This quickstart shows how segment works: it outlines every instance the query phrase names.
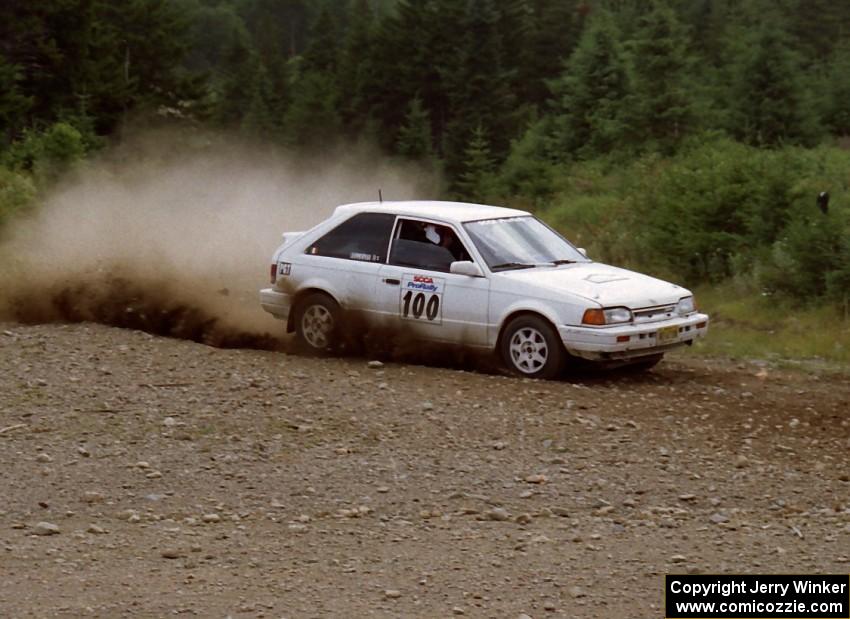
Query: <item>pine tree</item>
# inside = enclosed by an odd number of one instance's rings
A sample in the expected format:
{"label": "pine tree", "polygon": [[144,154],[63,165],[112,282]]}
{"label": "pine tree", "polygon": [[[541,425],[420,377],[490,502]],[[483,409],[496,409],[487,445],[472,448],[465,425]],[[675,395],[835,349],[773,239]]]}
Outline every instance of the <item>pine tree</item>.
{"label": "pine tree", "polygon": [[748,51],[739,61],[736,67],[735,84],[733,90],[734,112],[732,130],[737,137],[751,144],[761,146],[776,146],[785,143],[808,143],[815,137],[818,131],[815,111],[802,84],[802,75],[799,56],[792,49],[787,38],[779,28],[766,26],[749,37]]}
{"label": "pine tree", "polygon": [[787,10],[787,21],[791,27],[791,33],[796,39],[796,45],[803,55],[802,62],[806,67],[826,61],[830,58],[836,45],[846,40],[850,30],[850,3],[832,0],[791,0]]}
{"label": "pine tree", "polygon": [[520,196],[537,200],[547,198],[553,191],[553,172],[556,167],[547,156],[547,137],[549,133],[547,127],[552,120],[548,118],[532,122],[521,137],[513,141],[510,152],[504,163],[499,167],[498,184],[500,188],[498,195]]}
{"label": "pine tree", "polygon": [[546,81],[555,79],[561,74],[563,66],[578,44],[589,8],[583,0],[531,0],[532,20],[532,30],[525,45],[529,55],[522,57],[524,62],[520,65],[525,89],[521,92],[531,103],[541,106],[551,96]]}
{"label": "pine tree", "polygon": [[373,46],[375,34],[375,19],[369,0],[351,0],[347,30],[340,59],[339,78],[342,108],[342,113],[347,125],[355,132],[359,131],[367,121],[369,116],[368,97],[367,90],[376,77],[373,59]]}
{"label": "pine tree", "polygon": [[339,65],[339,34],[336,20],[330,9],[330,4],[325,4],[310,29],[309,41],[303,54],[291,61],[293,78],[291,87],[292,96],[284,118],[284,133],[288,142],[297,146],[318,144],[337,138],[342,130],[340,86],[337,79],[337,72]]}
{"label": "pine tree", "polygon": [[396,150],[399,154],[412,159],[425,159],[433,156],[431,128],[429,113],[423,109],[421,99],[416,97],[410,102],[404,125],[400,128],[396,142]]}
{"label": "pine tree", "polygon": [[24,128],[26,115],[33,103],[32,97],[25,96],[21,88],[22,73],[17,66],[8,63],[0,55],[0,133],[0,150],[14,137],[20,135]]}
{"label": "pine tree", "polygon": [[471,138],[464,152],[464,158],[461,171],[455,184],[455,192],[459,199],[471,202],[486,202],[493,182],[493,176],[495,169],[495,162],[491,153],[489,142],[485,129],[479,125],[472,132]]}
{"label": "pine tree", "polygon": [[339,61],[339,42],[340,38],[338,26],[336,20],[331,12],[329,5],[325,5],[310,29],[309,43],[302,56],[302,69],[306,72],[311,71],[332,74],[336,71]]}
{"label": "pine tree", "polygon": [[630,88],[625,57],[619,42],[619,33],[609,13],[598,11],[593,15],[575,51],[567,63],[561,76],[549,84],[554,97],[549,150],[553,158],[560,161],[593,156],[611,151],[624,143],[627,127],[624,121]]}
{"label": "pine tree", "polygon": [[264,64],[268,67],[273,66],[275,60],[283,62],[299,54],[303,53],[308,35],[311,11],[309,5],[315,4],[304,0],[231,0],[238,13],[242,18],[251,36],[253,46],[257,49]]}
{"label": "pine tree", "polygon": [[371,50],[371,71],[365,77],[362,87],[364,105],[382,126],[378,137],[385,136],[382,144],[389,149],[394,147],[394,138],[404,122],[408,104],[412,93],[416,93],[430,117],[437,152],[442,153],[448,148],[444,141],[447,124],[452,121],[451,87],[447,82],[448,73],[459,64],[457,43],[463,37],[464,0],[436,0],[420,1],[400,0],[394,12],[380,23]]}
{"label": "pine tree", "polygon": [[535,87],[541,87],[533,73],[534,56],[533,43],[536,32],[536,25],[534,10],[531,0],[503,0],[499,5],[499,11],[497,27],[502,44],[503,64],[510,76],[510,90],[520,101],[525,102],[530,99]]}
{"label": "pine tree", "polygon": [[236,35],[222,52],[222,61],[218,73],[216,81],[212,86],[215,91],[215,98],[213,116],[218,123],[224,125],[235,125],[239,124],[251,103],[251,92],[245,89],[245,75],[254,75],[256,68],[260,63],[256,53],[248,39]]}
{"label": "pine tree", "polygon": [[308,146],[326,143],[337,138],[342,130],[342,122],[339,111],[339,91],[333,75],[316,71],[307,71],[300,74],[294,85],[293,96],[284,119],[284,132],[288,143],[297,146]]}
{"label": "pine tree", "polygon": [[273,114],[282,117],[288,104],[289,80],[289,60],[304,51],[307,34],[310,12],[306,0],[235,0],[235,4],[249,34],[248,42],[266,69],[276,101]]}
{"label": "pine tree", "polygon": [[656,147],[669,152],[693,124],[692,102],[686,80],[689,70],[693,64],[690,57],[689,39],[685,29],[665,0],[649,0],[648,10],[639,19],[635,37],[629,44],[633,62],[632,99],[633,105],[629,106],[629,125],[639,143],[645,147]]}
{"label": "pine tree", "polygon": [[250,99],[242,121],[242,129],[251,136],[269,139],[274,138],[278,131],[277,117],[275,111],[277,100],[272,90],[272,86],[266,69],[258,59],[250,82]]}
{"label": "pine tree", "polygon": [[168,0],[129,0],[118,5],[110,2],[98,2],[97,19],[107,25],[110,35],[104,42],[109,46],[108,52],[121,69],[119,74],[127,97],[120,103],[124,107],[167,104],[176,107],[181,99],[197,96],[192,84],[178,69],[187,50],[189,16]]}
{"label": "pine tree", "polygon": [[834,50],[826,77],[826,81],[820,90],[824,99],[822,106],[825,124],[833,135],[850,136],[850,78],[850,40]]}
{"label": "pine tree", "polygon": [[689,31],[695,46],[710,63],[715,64],[723,61],[722,55],[725,48],[724,39],[730,25],[739,26],[744,23],[741,13],[741,5],[740,0],[678,0],[679,7],[677,13],[681,21]]}
{"label": "pine tree", "polygon": [[474,129],[479,126],[488,137],[490,147],[494,156],[502,160],[507,153],[511,139],[517,134],[516,99],[510,89],[510,72],[505,69],[501,36],[499,30],[499,13],[493,0],[469,0],[461,24],[466,32],[460,42],[455,63],[440,68],[448,93],[451,119],[446,128],[444,155],[448,174],[452,177],[459,172],[462,161],[459,155],[470,138]]}
{"label": "pine tree", "polygon": [[[80,101],[89,102],[87,83],[91,68],[93,0],[69,0],[65,2],[26,3],[22,2],[0,2],[0,53],[4,58],[4,63],[15,67],[17,91],[31,98],[30,119],[41,126],[53,122],[64,115],[77,109]],[[85,98],[78,99],[77,94]]]}

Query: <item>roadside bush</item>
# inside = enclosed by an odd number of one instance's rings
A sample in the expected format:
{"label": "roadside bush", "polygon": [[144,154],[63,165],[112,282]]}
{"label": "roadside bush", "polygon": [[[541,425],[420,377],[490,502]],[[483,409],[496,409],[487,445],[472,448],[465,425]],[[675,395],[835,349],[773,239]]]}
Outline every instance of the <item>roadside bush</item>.
{"label": "roadside bush", "polygon": [[[594,259],[630,266],[692,286],[733,279],[747,290],[772,293],[791,299],[814,300],[828,298],[846,304],[850,289],[850,153],[830,146],[811,149],[792,147],[776,150],[757,149],[718,135],[705,135],[692,138],[675,157],[664,158],[652,154],[627,164],[609,157],[555,168],[551,180],[553,195],[537,210],[574,242],[587,248]],[[820,191],[831,192],[829,212],[823,215],[815,201]]]}
{"label": "roadside bush", "polygon": [[772,154],[721,138],[689,148],[663,166],[655,180],[638,199],[638,208],[645,218],[647,241],[653,257],[688,281],[719,281],[733,275],[733,263],[740,268],[749,261],[744,255],[750,252],[757,237],[770,238],[773,229],[780,226],[787,206],[779,198],[784,192],[782,177],[768,161]]}
{"label": "roadside bush", "polygon": [[519,196],[538,204],[550,197],[554,189],[553,178],[556,172],[556,165],[550,161],[546,153],[545,136],[547,129],[542,121],[537,121],[529,127],[520,138],[512,142],[509,155],[501,167],[497,181],[497,193],[508,198]]}
{"label": "roadside bush", "polygon": [[62,175],[82,161],[87,151],[98,146],[97,140],[92,132],[85,129],[85,119],[79,119],[83,128],[82,132],[69,122],[57,122],[43,131],[26,131],[22,139],[11,144],[4,152],[0,153],[0,226],[7,222],[12,215],[34,205],[38,193],[46,189]]}
{"label": "roadside bush", "polygon": [[36,191],[34,184],[27,175],[0,167],[0,227],[14,214],[30,207],[34,202]]}
{"label": "roadside bush", "polygon": [[806,299],[814,299],[826,296],[828,291],[827,283],[841,268],[841,228],[827,218],[821,220],[805,218],[793,221],[785,231],[783,237],[774,244],[770,255],[771,261],[762,270],[759,281],[767,290],[788,296]]}
{"label": "roadside bush", "polygon": [[850,317],[850,239],[845,232],[839,268],[826,274],[826,279],[827,297],[832,300],[838,303],[843,307],[845,318]]}
{"label": "roadside bush", "polygon": [[[850,180],[850,153],[832,148],[821,148],[807,151],[795,150],[794,171],[796,181],[788,196],[790,201],[788,223],[777,235],[768,253],[757,267],[757,280],[764,289],[790,297],[806,300],[825,298],[845,302],[850,291],[850,206],[848,202],[848,184]],[[827,213],[821,212],[816,203],[817,193],[826,189],[833,195]]]}
{"label": "roadside bush", "polygon": [[[827,275],[841,267],[840,247],[847,230],[845,197],[850,166],[850,154],[835,149],[823,148],[812,150],[793,148],[769,151],[751,147],[725,139],[712,139],[686,149],[663,166],[656,183],[650,184],[638,199],[638,208],[644,217],[648,245],[654,258],[689,282],[716,282],[733,276],[744,277],[757,272],[755,281],[773,291],[800,298],[825,295]],[[816,206],[817,193],[829,190],[833,196],[829,215],[823,215]]]}
{"label": "roadside bush", "polygon": [[22,140],[12,145],[5,154],[4,160],[7,165],[15,169],[29,171],[33,173],[39,184],[44,184],[54,181],[57,177],[83,158],[86,152],[86,140],[78,129],[66,122],[59,122],[52,125],[42,132],[28,131]]}
{"label": "roadside bush", "polygon": [[593,259],[638,268],[646,268],[649,264],[643,259],[644,229],[636,218],[635,199],[642,193],[645,174],[654,165],[655,157],[647,157],[627,165],[610,158],[600,159],[559,167],[553,175],[552,180],[555,194],[545,207],[539,209],[541,215],[575,244],[585,248]]}

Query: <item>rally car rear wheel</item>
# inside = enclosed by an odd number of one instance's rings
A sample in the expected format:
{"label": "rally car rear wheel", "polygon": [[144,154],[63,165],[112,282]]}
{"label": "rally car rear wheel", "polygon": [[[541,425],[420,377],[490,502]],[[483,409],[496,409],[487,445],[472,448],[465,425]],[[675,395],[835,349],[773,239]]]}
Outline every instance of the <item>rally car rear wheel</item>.
{"label": "rally car rear wheel", "polygon": [[515,318],[506,326],[501,342],[501,352],[503,360],[509,370],[518,375],[534,378],[552,379],[558,376],[564,367],[565,352],[556,332],[549,323],[540,317],[533,315],[523,315]]}
{"label": "rally car rear wheel", "polygon": [[337,334],[339,323],[339,308],[335,301],[325,294],[319,293],[313,293],[306,297],[298,304],[295,323],[296,337],[299,343],[305,350],[316,353],[322,353],[333,349],[337,342]]}

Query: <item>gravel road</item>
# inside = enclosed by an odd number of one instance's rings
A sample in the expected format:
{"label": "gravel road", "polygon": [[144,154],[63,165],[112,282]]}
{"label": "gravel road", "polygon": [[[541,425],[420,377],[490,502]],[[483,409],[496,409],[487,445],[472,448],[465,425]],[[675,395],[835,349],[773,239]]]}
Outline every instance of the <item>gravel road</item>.
{"label": "gravel road", "polygon": [[561,382],[538,382],[443,367],[370,363],[368,358],[316,359],[258,350],[224,350],[129,330],[87,324],[29,326],[0,324],[0,617],[327,617],[661,617],[664,573],[847,573],[850,568],[850,376],[673,356],[650,373],[567,377]]}

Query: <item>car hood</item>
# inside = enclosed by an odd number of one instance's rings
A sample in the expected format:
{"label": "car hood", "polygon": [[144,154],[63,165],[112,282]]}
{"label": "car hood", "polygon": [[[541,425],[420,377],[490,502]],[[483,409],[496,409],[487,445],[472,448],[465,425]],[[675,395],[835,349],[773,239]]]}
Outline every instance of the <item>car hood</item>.
{"label": "car hood", "polygon": [[681,298],[690,294],[688,290],[677,285],[632,271],[599,263],[578,263],[554,267],[545,267],[499,272],[509,282],[522,283],[555,292],[581,296],[605,307],[624,306],[632,309],[676,303]]}

